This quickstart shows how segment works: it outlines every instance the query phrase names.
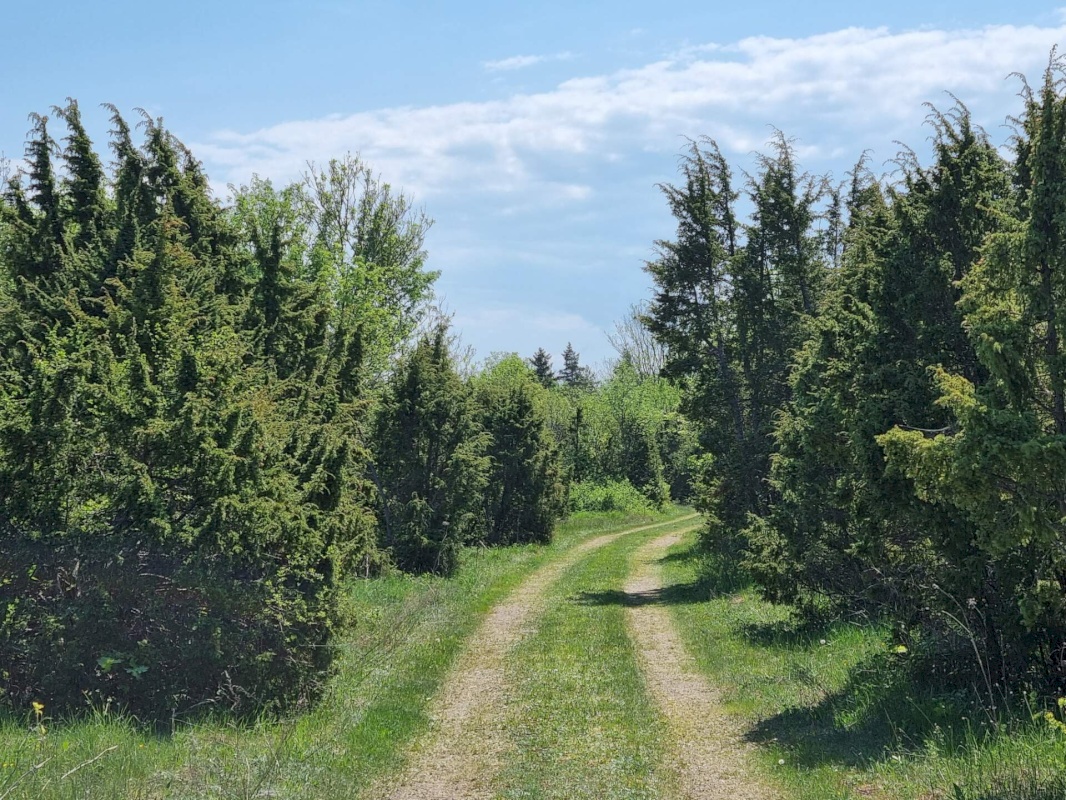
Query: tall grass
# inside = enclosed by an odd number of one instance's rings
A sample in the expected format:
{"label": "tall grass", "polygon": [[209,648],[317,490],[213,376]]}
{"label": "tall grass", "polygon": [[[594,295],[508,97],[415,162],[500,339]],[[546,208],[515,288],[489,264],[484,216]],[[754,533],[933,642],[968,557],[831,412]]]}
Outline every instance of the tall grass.
{"label": "tall grass", "polygon": [[894,641],[889,628],[860,620],[836,620],[817,625],[801,623],[788,607],[766,603],[728,566],[700,552],[691,540],[673,549],[663,564],[674,617],[701,670],[721,689],[728,707],[744,722],[748,739],[758,745],[759,763],[787,796],[803,800],[870,797],[897,800],[1045,800],[1066,798],[1066,736],[1046,721],[1033,702],[1017,696],[990,713],[981,680],[948,688],[926,679],[928,665]]}

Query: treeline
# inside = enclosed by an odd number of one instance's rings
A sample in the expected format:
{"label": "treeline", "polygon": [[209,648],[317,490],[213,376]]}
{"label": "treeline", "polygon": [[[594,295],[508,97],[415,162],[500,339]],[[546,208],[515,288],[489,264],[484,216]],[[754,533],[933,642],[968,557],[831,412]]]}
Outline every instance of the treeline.
{"label": "treeline", "polygon": [[609,375],[599,382],[568,343],[559,372],[553,371],[552,356],[541,349],[528,360],[540,385],[548,389],[544,396],[545,415],[570,485],[570,508],[574,511],[635,511],[659,509],[669,502],[686,502],[691,498],[693,477],[699,462],[699,445],[696,430],[681,412],[682,388],[659,374],[665,356],[639,319],[639,306],[618,323],[618,331],[609,337],[619,355]]}
{"label": "treeline", "polygon": [[[677,222],[677,234],[647,266],[657,289],[645,319],[670,352],[665,371],[689,381],[683,402],[710,454],[698,479],[698,503],[709,516],[706,542],[740,560],[769,599],[792,603],[808,615],[854,615],[890,620],[907,651],[936,671],[965,662],[988,700],[1018,682],[1063,690],[1066,636],[1066,113],[1061,68],[1053,63],[1039,88],[1026,88],[1006,159],[959,103],[946,113],[931,109],[932,162],[924,164],[909,150],[898,156],[892,183],[873,178],[863,159],[840,187],[800,173],[790,142],[780,136],[741,189],[713,141],[693,142],[682,158],[680,184],[662,187]],[[751,214],[743,221],[737,208],[742,195]]]}
{"label": "treeline", "polygon": [[260,179],[237,189],[226,207],[213,198],[198,161],[157,121],[144,116],[141,142],[113,108],[110,170],[96,154],[73,101],[55,112],[66,132],[57,143],[48,118],[33,115],[24,171],[11,176],[0,204],[0,702],[22,710],[41,700],[53,711],[111,703],[149,720],[213,706],[252,714],[313,699],[330,667],[341,580],[387,568],[449,572],[462,544],[545,541],[566,506],[566,479],[533,371],[502,364],[466,379],[458,374],[445,325],[426,313],[436,273],[426,269],[423,242],[430,221],[354,157],[311,168],[303,181],[280,190]]}

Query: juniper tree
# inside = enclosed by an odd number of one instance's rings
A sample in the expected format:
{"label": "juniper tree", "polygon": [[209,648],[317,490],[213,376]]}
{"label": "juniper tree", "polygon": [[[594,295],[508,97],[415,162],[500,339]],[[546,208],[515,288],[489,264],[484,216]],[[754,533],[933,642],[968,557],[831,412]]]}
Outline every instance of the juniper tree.
{"label": "juniper tree", "polygon": [[706,139],[691,143],[680,160],[681,186],[665,184],[659,186],[677,223],[676,239],[656,242],[658,257],[645,265],[655,284],[653,298],[646,315],[648,327],[669,351],[665,371],[673,377],[690,379],[690,390],[686,398],[686,412],[700,423],[702,446],[715,454],[715,469],[720,490],[717,497],[703,497],[703,509],[739,524],[754,507],[757,483],[747,451],[749,434],[739,371],[731,281],[738,257],[738,224],[734,208],[737,197],[728,163],[714,142]]}
{"label": "juniper tree", "polygon": [[[902,186],[890,192],[887,202],[859,165],[855,173],[841,273],[808,343],[799,349],[792,381],[793,398],[777,419],[777,453],[772,478],[779,495],[766,527],[758,527],[752,548],[752,567],[770,595],[782,599],[826,599],[852,608],[866,603],[913,622],[922,609],[938,608],[944,598],[930,595],[929,585],[959,588],[964,574],[976,565],[975,552],[965,544],[973,532],[957,513],[914,501],[914,487],[898,470],[886,469],[877,437],[896,424],[933,429],[943,424],[929,367],[943,364],[973,374],[974,352],[966,337],[958,308],[958,281],[976,261],[986,235],[996,230],[1007,185],[1004,163],[961,106],[948,114],[933,114],[935,163],[923,168],[911,154],[904,154]],[[954,563],[953,576],[934,576],[944,563]],[[972,596],[979,588],[971,582],[962,591]],[[868,579],[874,568],[879,580]]]}
{"label": "juniper tree", "polygon": [[485,527],[483,496],[491,465],[486,451],[490,441],[478,422],[471,394],[454,370],[447,344],[447,330],[443,324],[420,341],[393,373],[377,414],[373,437],[374,462],[370,468],[378,489],[382,540],[402,569],[448,573],[455,568],[460,546],[475,540]]}
{"label": "juniper tree", "polygon": [[[211,197],[199,165],[157,120],[146,120],[144,146],[135,146],[122,116],[113,115],[117,163],[113,182],[103,178],[73,101],[59,114],[68,124],[62,179],[56,179],[56,147],[43,117],[34,117],[27,179],[13,181],[0,211],[0,265],[6,273],[0,306],[0,387],[0,593],[6,615],[0,623],[0,659],[5,665],[6,701],[20,706],[29,697],[48,696],[57,708],[108,696],[148,719],[220,699],[252,713],[306,699],[317,690],[331,657],[327,645],[335,614],[335,580],[370,552],[374,525],[363,501],[360,429],[366,399],[360,396],[358,333],[305,312],[313,287],[304,277],[276,271],[273,289],[264,285],[273,252],[238,245],[240,231]],[[288,346],[256,343],[252,299],[274,291],[277,318],[300,328],[290,338],[307,342],[328,330],[333,350],[298,364],[299,379],[290,382],[277,366],[289,358]]]}
{"label": "juniper tree", "polygon": [[484,494],[487,542],[495,544],[549,540],[556,521],[565,511],[565,490],[558,453],[547,427],[539,395],[545,392],[522,361],[514,355],[500,360],[475,378],[474,389],[482,425],[491,440],[487,451],[490,460],[490,472]]}
{"label": "juniper tree", "polygon": [[1066,506],[1066,488],[1063,484],[1066,380],[1061,334],[1066,320],[1066,264],[1061,243],[1066,240],[1066,195],[1062,189],[1066,169],[1066,102],[1061,93],[1061,66],[1053,60],[1038,91],[1026,89],[1024,113],[1018,121],[1010,212],[997,217],[1001,228],[985,240],[980,257],[963,277],[960,307],[980,364],[976,382],[965,364],[943,365],[934,372],[941,416],[937,431],[922,431],[900,426],[881,438],[890,463],[914,479],[919,497],[961,517],[967,524],[943,538],[941,545],[948,553],[966,555],[960,578],[974,600],[974,613],[986,619],[993,636],[984,649],[1004,677],[1018,677],[1037,664],[1044,675],[1061,682],[1062,664],[1051,655],[1066,635],[1066,564],[1063,553],[1062,509]]}

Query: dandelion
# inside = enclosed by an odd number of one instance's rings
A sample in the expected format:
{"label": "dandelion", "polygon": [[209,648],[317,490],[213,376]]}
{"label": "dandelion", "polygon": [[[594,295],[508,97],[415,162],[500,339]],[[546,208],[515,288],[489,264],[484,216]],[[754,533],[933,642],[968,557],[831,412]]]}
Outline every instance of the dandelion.
{"label": "dandelion", "polygon": [[778,760],[778,765],[783,765],[785,764],[785,760],[782,758]]}

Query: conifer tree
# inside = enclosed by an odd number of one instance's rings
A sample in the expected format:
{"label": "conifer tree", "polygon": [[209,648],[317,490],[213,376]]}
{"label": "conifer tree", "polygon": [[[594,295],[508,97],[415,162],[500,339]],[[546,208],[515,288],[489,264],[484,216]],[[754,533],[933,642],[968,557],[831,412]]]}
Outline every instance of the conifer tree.
{"label": "conifer tree", "polygon": [[903,424],[881,437],[890,464],[914,479],[918,497],[962,519],[965,524],[945,534],[938,543],[963,569],[955,579],[974,598],[973,613],[985,619],[990,634],[983,644],[996,678],[1015,679],[1038,664],[1045,676],[1060,682],[1063,665],[1047,655],[1066,637],[1062,512],[1066,491],[1062,485],[1065,381],[1060,333],[1066,323],[1066,263],[1061,242],[1066,241],[1066,195],[1063,190],[1066,161],[1063,138],[1066,127],[1066,102],[1061,93],[1061,66],[1053,60],[1038,91],[1027,90],[1025,110],[1018,123],[1013,191],[1008,206],[1013,213],[1000,215],[1001,230],[993,232],[982,245],[981,256],[963,277],[960,307],[981,368],[973,372],[966,362],[936,368],[937,407],[941,415],[935,430],[917,430]]}
{"label": "conifer tree", "polygon": [[556,383],[556,379],[552,364],[551,357],[543,348],[539,348],[529,362],[534,370],[537,381],[546,388],[552,388]]}
{"label": "conifer tree", "polygon": [[[997,213],[1007,190],[1005,166],[985,136],[973,126],[964,108],[933,116],[936,162],[927,168],[905,153],[903,189],[892,192],[890,206],[857,167],[839,282],[807,344],[799,350],[792,381],[793,399],[777,418],[777,453],[772,478],[779,495],[768,526],[755,528],[751,565],[770,595],[780,599],[825,598],[853,607],[869,603],[911,620],[922,608],[937,608],[942,599],[928,594],[931,583],[946,587],[955,580],[931,575],[945,559],[963,576],[962,563],[977,563],[965,543],[971,534],[958,515],[914,501],[914,487],[896,470],[886,470],[876,437],[896,424],[932,429],[943,424],[929,368],[938,364],[973,372],[974,356],[957,309],[958,280],[969,271],[986,236],[997,228]],[[873,587],[868,577],[873,568],[880,576]],[[979,590],[972,584],[961,590],[973,595]]]}
{"label": "conifer tree", "polygon": [[447,330],[442,324],[430,335],[424,336],[394,373],[377,415],[373,437],[375,461],[371,468],[378,489],[383,543],[390,549],[398,565],[407,570],[449,573],[454,569],[460,546],[474,540],[484,529],[483,495],[491,466],[486,451],[490,440],[478,423],[471,395],[454,370],[447,344]]}
{"label": "conifer tree", "polygon": [[677,240],[656,242],[659,257],[645,266],[655,282],[655,294],[646,316],[649,328],[669,350],[666,372],[676,378],[689,376],[692,388],[686,399],[686,411],[701,424],[702,445],[715,454],[716,497],[705,496],[703,508],[734,526],[742,525],[747,513],[756,507],[757,480],[747,451],[749,434],[743,399],[743,388],[739,374],[731,279],[737,267],[739,230],[734,207],[737,198],[728,164],[713,140],[691,142],[680,164],[682,186],[660,185],[677,223]]}
{"label": "conifer tree", "polygon": [[[0,662],[5,663],[5,702],[23,706],[28,697],[48,696],[56,710],[109,696],[144,719],[159,718],[208,702],[223,702],[250,715],[305,700],[318,690],[332,656],[327,646],[336,615],[336,581],[357,563],[374,561],[374,526],[363,481],[361,429],[366,413],[358,329],[312,311],[313,283],[287,269],[292,257],[253,245],[239,246],[241,228],[211,199],[200,166],[158,121],[146,120],[144,146],[135,145],[121,116],[114,114],[115,180],[107,181],[72,100],[60,114],[69,131],[59,155],[67,169],[56,179],[56,146],[43,117],[34,117],[27,180],[14,179],[0,210],[0,426],[0,603],[8,612],[0,622]],[[281,339],[260,338],[252,300],[270,293],[278,324],[289,325]],[[334,336],[327,351],[314,339]]]}
{"label": "conifer tree", "polygon": [[584,390],[592,387],[594,383],[590,370],[580,364],[579,354],[573,349],[572,344],[568,342],[563,354],[563,366],[557,377],[559,382],[569,388]]}
{"label": "conifer tree", "polygon": [[483,427],[491,438],[487,453],[491,464],[485,494],[486,540],[493,544],[549,541],[556,521],[565,511],[565,494],[558,454],[549,434],[542,410],[538,407],[536,378],[517,357],[511,356],[497,363],[475,378],[475,392]]}

